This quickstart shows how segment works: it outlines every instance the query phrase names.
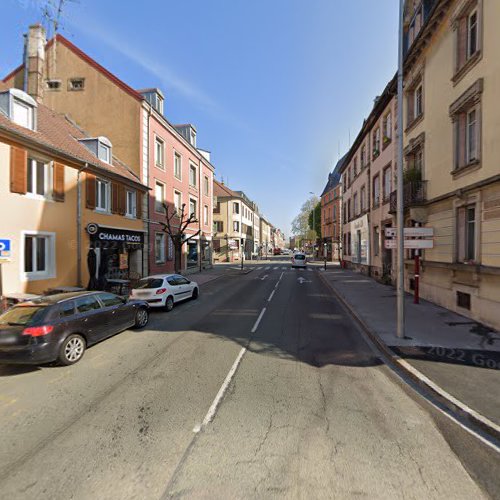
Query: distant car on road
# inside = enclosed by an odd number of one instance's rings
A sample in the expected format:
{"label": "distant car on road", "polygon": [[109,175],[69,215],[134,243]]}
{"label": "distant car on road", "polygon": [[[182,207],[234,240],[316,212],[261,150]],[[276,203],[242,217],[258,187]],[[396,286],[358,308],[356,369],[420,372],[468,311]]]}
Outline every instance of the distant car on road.
{"label": "distant car on road", "polygon": [[56,361],[64,365],[74,364],[82,358],[87,347],[131,327],[141,328],[147,325],[149,317],[148,304],[143,301],[129,300],[114,294],[105,292],[74,292],[42,297],[16,305],[0,315],[0,363],[39,364]]}
{"label": "distant car on road", "polygon": [[296,252],[292,257],[292,267],[306,267],[307,263],[307,259],[305,254],[304,253]]}
{"label": "distant car on road", "polygon": [[282,252],[283,255],[291,255],[292,253],[290,249],[283,249]]}
{"label": "distant car on road", "polygon": [[141,279],[138,283],[132,290],[130,296],[131,298],[146,301],[152,307],[162,307],[169,311],[173,309],[175,303],[188,299],[196,299],[199,294],[199,288],[197,283],[177,274],[166,274],[164,275],[154,275]]}
{"label": "distant car on road", "polygon": [[274,248],[273,253],[273,255],[280,255],[281,253],[281,249],[279,248]]}

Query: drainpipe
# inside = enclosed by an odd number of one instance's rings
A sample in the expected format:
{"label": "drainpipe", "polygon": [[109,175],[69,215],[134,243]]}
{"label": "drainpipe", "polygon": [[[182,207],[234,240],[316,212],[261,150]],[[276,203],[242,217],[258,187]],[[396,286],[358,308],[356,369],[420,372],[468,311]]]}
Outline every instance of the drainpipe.
{"label": "drainpipe", "polygon": [[81,236],[82,224],[81,192],[81,187],[80,178],[81,172],[88,168],[88,163],[86,162],[83,168],[78,169],[77,176],[77,221],[76,219],[77,225],[77,286],[80,287],[82,286],[82,277],[81,266],[82,258],[81,254],[82,250],[82,240]]}

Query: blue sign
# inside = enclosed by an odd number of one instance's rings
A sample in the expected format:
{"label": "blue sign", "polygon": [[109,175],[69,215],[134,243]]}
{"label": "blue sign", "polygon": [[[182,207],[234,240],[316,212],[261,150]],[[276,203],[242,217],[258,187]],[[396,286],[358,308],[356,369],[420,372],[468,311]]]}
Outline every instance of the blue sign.
{"label": "blue sign", "polygon": [[11,240],[9,239],[0,239],[0,260],[5,259],[10,259],[11,257]]}

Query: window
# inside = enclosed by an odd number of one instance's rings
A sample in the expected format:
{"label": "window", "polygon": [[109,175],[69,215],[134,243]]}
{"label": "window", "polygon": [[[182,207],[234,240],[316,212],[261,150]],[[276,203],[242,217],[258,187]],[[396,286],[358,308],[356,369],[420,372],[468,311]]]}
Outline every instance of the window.
{"label": "window", "polygon": [[164,169],[164,141],[157,137],[155,137],[155,162],[156,166],[162,169]]}
{"label": "window", "polygon": [[413,123],[415,121],[423,115],[423,84],[422,75],[419,75],[409,88],[406,101],[407,105],[407,127],[410,127]]}
{"label": "window", "polygon": [[380,153],[380,127],[377,127],[373,134],[373,157],[376,158]]}
{"label": "window", "polygon": [[72,316],[75,314],[75,305],[73,301],[66,301],[62,303],[61,303],[59,307],[59,316],[62,318]]}
{"label": "window", "polygon": [[390,111],[388,114],[386,114],[383,120],[383,138],[384,144],[389,143],[392,138],[392,119]]}
{"label": "window", "polygon": [[197,200],[190,198],[189,207],[189,216],[193,215],[195,218],[197,215]]}
{"label": "window", "polygon": [[98,158],[107,163],[111,163],[111,150],[110,146],[106,145],[102,141],[98,141]]}
{"label": "window", "polygon": [[475,205],[471,205],[464,207],[460,207],[458,210],[458,225],[457,229],[458,241],[458,260],[461,262],[467,262],[476,261],[476,209]]}
{"label": "window", "polygon": [[366,147],[364,144],[361,149],[361,168],[365,167],[366,165]]}
{"label": "window", "polygon": [[478,47],[478,14],[477,10],[473,10],[467,18],[467,59],[469,59],[477,53]]}
{"label": "window", "polygon": [[346,204],[344,201],[343,206],[343,223],[345,224],[347,221],[347,219]]}
{"label": "window", "polygon": [[174,175],[179,181],[182,177],[182,164],[181,155],[176,152],[174,152]]}
{"label": "window", "polygon": [[88,295],[75,299],[75,305],[78,313],[86,313],[95,310],[101,309],[101,305],[97,299],[96,295]]}
{"label": "window", "polygon": [[126,191],[126,216],[133,217],[137,216],[136,215],[136,192],[134,191]]}
{"label": "window", "polygon": [[27,169],[27,193],[37,196],[44,197],[50,197],[52,193],[52,165],[32,158],[28,158]]}
{"label": "window", "polygon": [[17,99],[13,99],[12,108],[12,121],[19,125],[32,130],[34,129],[34,108],[24,103]]}
{"label": "window", "polygon": [[209,178],[206,176],[204,176],[204,194],[205,196],[209,196]]}
{"label": "window", "polygon": [[46,86],[47,90],[60,90],[61,86],[61,81],[59,80],[46,80]]}
{"label": "window", "polygon": [[174,205],[177,215],[179,215],[180,216],[182,208],[182,196],[181,192],[175,190],[174,193]]}
{"label": "window", "polygon": [[196,187],[197,183],[197,169],[195,165],[191,164],[190,165],[190,169],[189,182],[191,186]]}
{"label": "window", "polygon": [[414,107],[414,118],[416,118],[420,117],[423,113],[423,89],[422,85],[419,85],[416,89],[414,93],[414,100],[415,98]]}
{"label": "window", "polygon": [[358,193],[356,192],[353,197],[354,211],[354,216],[357,216],[359,212],[358,207]]}
{"label": "window", "polygon": [[69,79],[68,86],[68,90],[73,91],[79,91],[84,90],[85,86],[85,79],[83,78],[71,78],[73,79]]}
{"label": "window", "polygon": [[213,213],[219,214],[220,213],[220,209],[221,207],[220,202],[217,201],[215,207],[213,209]]}
{"label": "window", "polygon": [[174,260],[174,247],[173,240],[168,234],[167,238],[168,246],[167,260],[171,261]]}
{"label": "window", "polygon": [[163,184],[157,181],[156,180],[155,187],[155,212],[160,213],[164,213],[165,211],[164,202],[165,204],[165,188]]}
{"label": "window", "polygon": [[203,222],[206,227],[208,224],[208,206],[206,205],[204,205],[203,216]]}
{"label": "window", "polygon": [[383,174],[383,200],[385,201],[389,199],[391,191],[391,167],[389,166],[384,169]]}
{"label": "window", "polygon": [[233,202],[233,213],[235,214],[239,214],[239,203],[235,202]]}
{"label": "window", "polygon": [[380,189],[379,174],[377,174],[373,179],[373,207],[377,207],[379,205],[380,201]]}
{"label": "window", "polygon": [[456,295],[456,302],[457,306],[465,309],[470,310],[471,308],[471,296],[469,293],[465,293],[457,290]]}
{"label": "window", "polygon": [[97,295],[99,299],[102,303],[104,307],[110,307],[119,305],[123,305],[123,300],[119,297],[111,293],[99,293]]}
{"label": "window", "polygon": [[190,138],[189,140],[190,144],[196,147],[196,133],[191,127],[190,130]]}
{"label": "window", "polygon": [[239,232],[239,223],[238,221],[234,221],[233,224],[233,231],[235,232]]}
{"label": "window", "polygon": [[26,280],[41,279],[45,279],[55,277],[55,234],[51,233],[25,233],[23,242],[24,246],[24,276]]}
{"label": "window", "polygon": [[214,221],[213,225],[214,227],[214,232],[223,232],[224,230],[223,225],[223,221]]}
{"label": "window", "polygon": [[[355,157],[353,161],[353,174],[355,178],[357,174],[357,157]],[[331,192],[330,194],[330,201],[331,199]]]}
{"label": "window", "polygon": [[159,232],[155,233],[155,261],[158,265],[159,264],[165,263],[166,259],[165,244],[165,237],[166,237],[165,233],[157,233]]}
{"label": "window", "polygon": [[351,200],[350,198],[347,202],[347,215],[349,222],[351,219]]}
{"label": "window", "polygon": [[374,255],[377,256],[379,255],[380,243],[380,238],[379,227],[377,226],[374,227],[373,238],[373,242],[374,246],[373,251],[374,249]]}
{"label": "window", "polygon": [[110,183],[101,179],[96,179],[96,210],[104,211],[105,212],[109,212],[110,208],[110,193],[111,187]]}
{"label": "window", "polygon": [[364,212],[366,209],[366,190],[365,186],[362,186],[360,190],[360,208],[361,212]]}
{"label": "window", "polygon": [[466,159],[469,163],[474,161],[478,158],[477,151],[477,113],[476,109],[473,109],[467,113],[467,122],[466,126],[467,130],[466,137]]}

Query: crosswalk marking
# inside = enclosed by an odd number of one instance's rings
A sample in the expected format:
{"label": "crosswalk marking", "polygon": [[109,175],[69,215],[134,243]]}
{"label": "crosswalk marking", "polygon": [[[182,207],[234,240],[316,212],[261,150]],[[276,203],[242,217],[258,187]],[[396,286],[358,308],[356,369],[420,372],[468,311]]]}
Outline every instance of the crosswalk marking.
{"label": "crosswalk marking", "polygon": [[277,265],[275,268],[274,266],[274,270],[277,270],[278,269]]}
{"label": "crosswalk marking", "polygon": [[270,266],[268,266],[264,268],[266,269],[264,270],[269,270],[270,268]]}
{"label": "crosswalk marking", "polygon": [[258,267],[257,266],[256,270],[261,270],[262,268],[262,266]]}

